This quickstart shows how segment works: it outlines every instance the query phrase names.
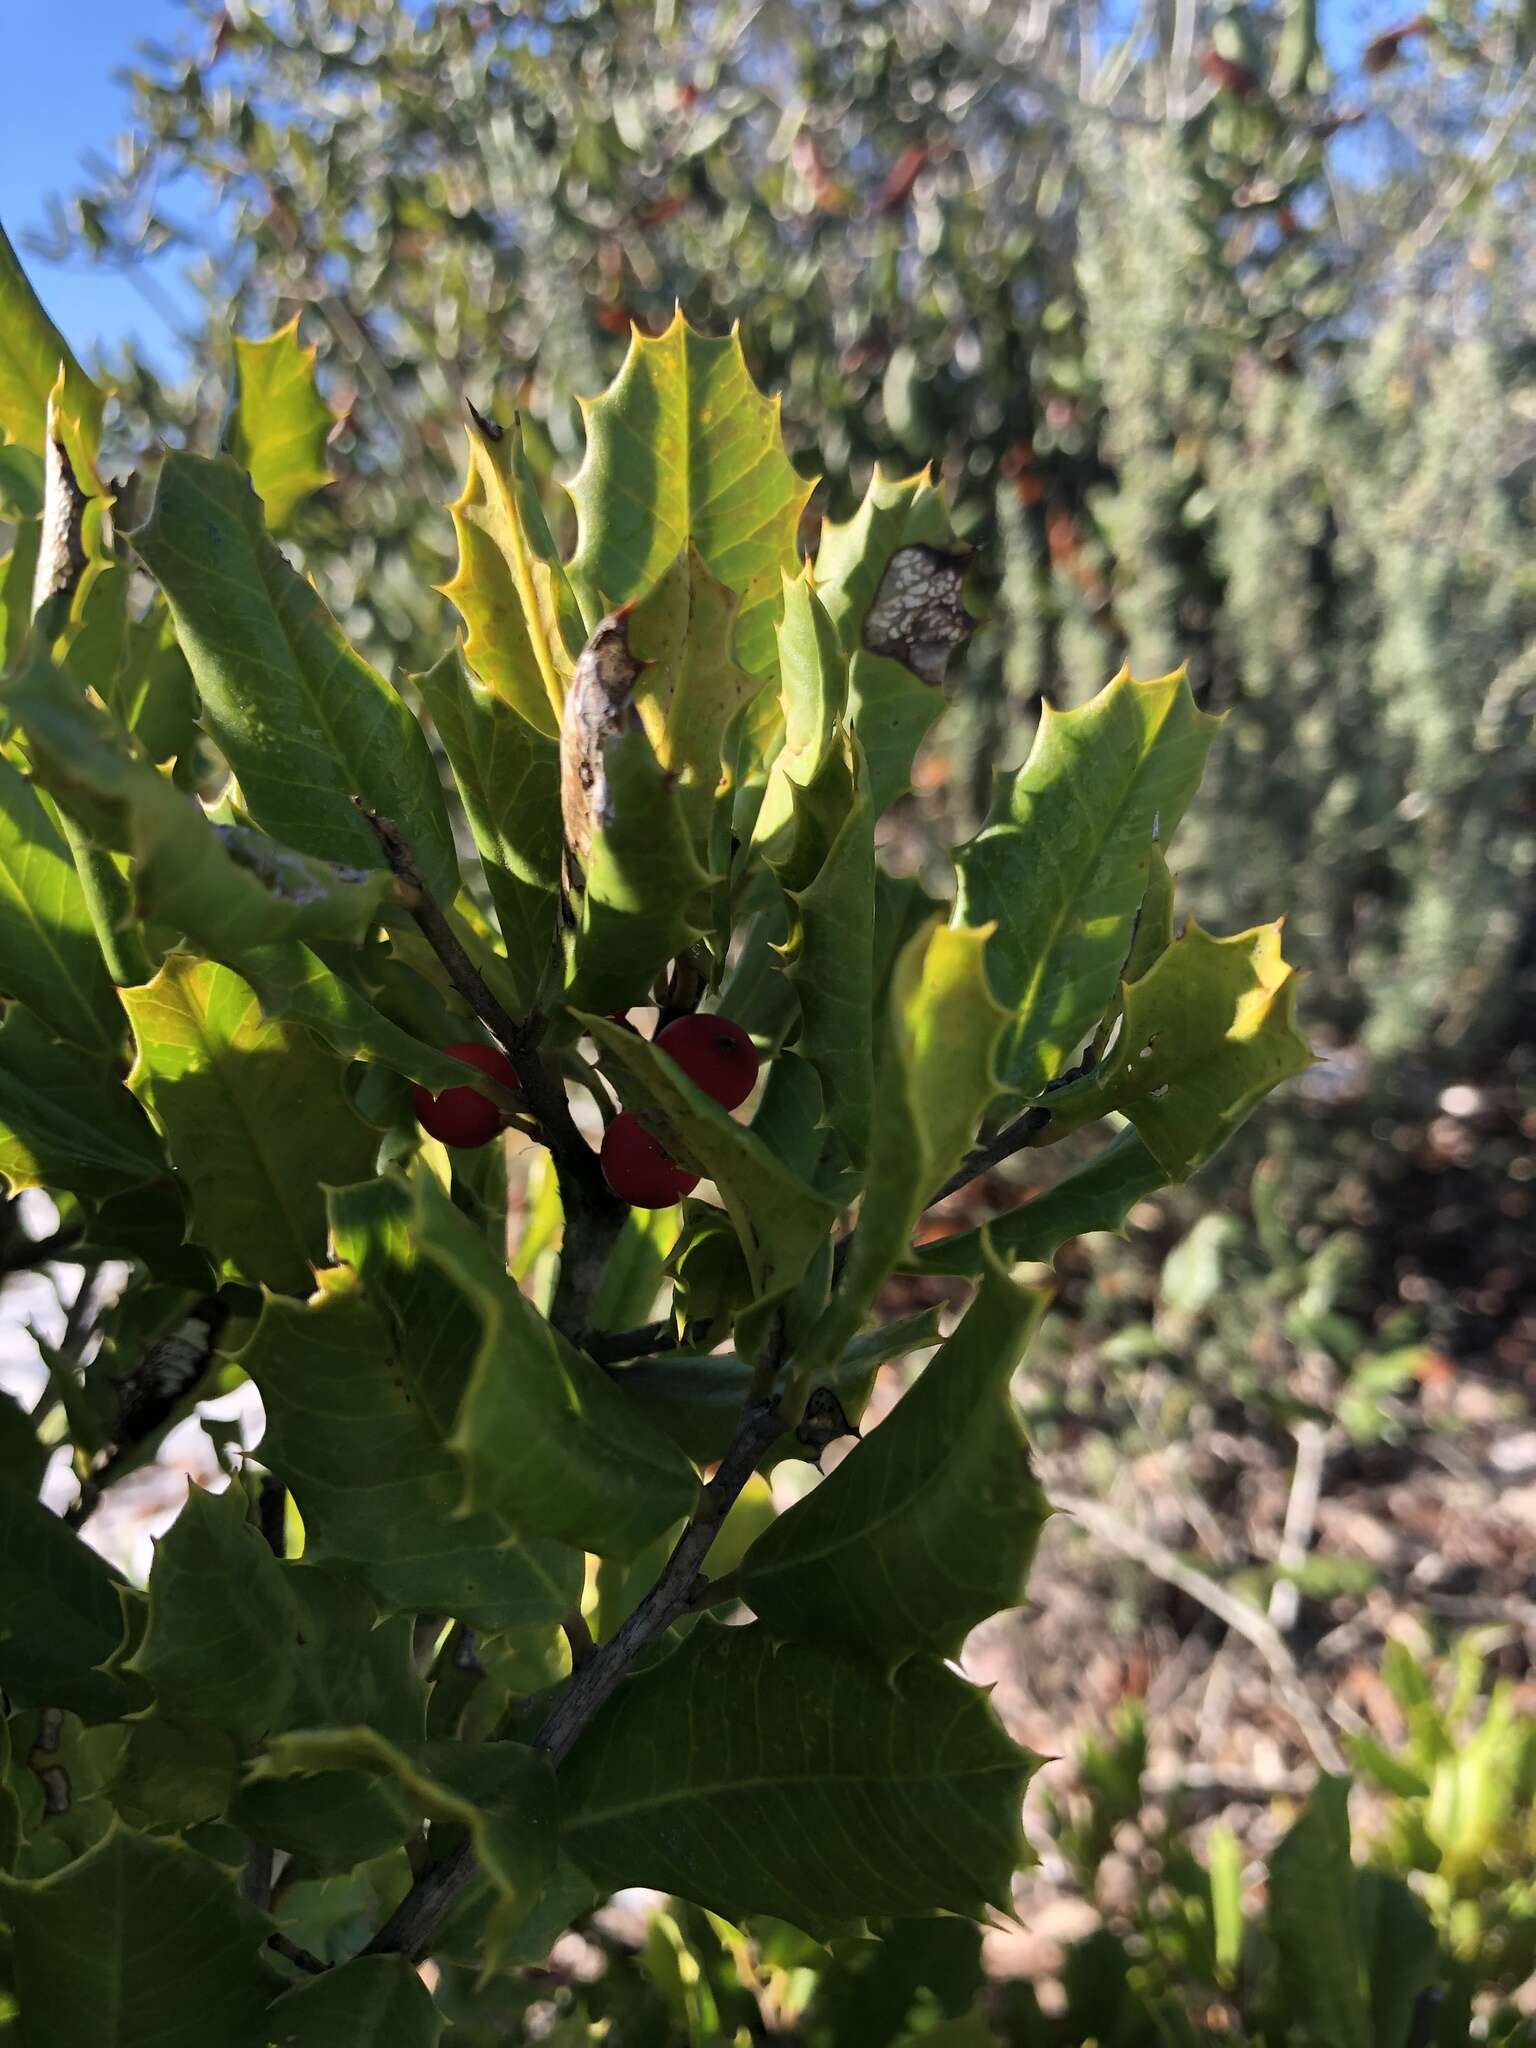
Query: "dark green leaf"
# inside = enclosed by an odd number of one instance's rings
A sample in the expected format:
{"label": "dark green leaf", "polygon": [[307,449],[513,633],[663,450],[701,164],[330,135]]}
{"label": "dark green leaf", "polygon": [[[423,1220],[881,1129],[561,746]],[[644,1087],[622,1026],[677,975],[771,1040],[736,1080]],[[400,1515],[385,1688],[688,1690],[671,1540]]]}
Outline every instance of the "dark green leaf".
{"label": "dark green leaf", "polygon": [[165,1717],[203,1723],[249,1742],[278,1724],[293,1688],[299,1616],[281,1568],[259,1531],[247,1521],[243,1494],[234,1486],[217,1496],[194,1486],[172,1528],[158,1541],[149,1586],[149,1618],[144,1638],[126,1668],[144,1678]]}
{"label": "dark green leaf", "polygon": [[401,1956],[361,1956],[282,1996],[268,2013],[269,2048],[436,2048],[443,2023],[426,1988],[413,1966]]}
{"label": "dark green leaf", "polygon": [[662,1663],[625,1682],[595,1717],[561,1769],[565,1847],[604,1890],[640,1883],[671,1891],[733,1918],[762,1911],[810,1928],[868,1914],[979,1913],[987,1903],[1004,1904],[1023,1849],[1018,1806],[1035,1760],[1007,1738],[982,1693],[928,1658],[914,1658],[888,1678],[875,1666],[772,1638],[762,1627],[722,1628],[706,1620]]}
{"label": "dark green leaf", "polygon": [[1301,2021],[1331,2048],[1372,2048],[1372,2032],[1356,1880],[1351,1861],[1347,1779],[1323,1774],[1318,1781],[1303,1812],[1271,1856],[1269,1874],[1269,1927],[1280,1962],[1288,2019]]}
{"label": "dark green leaf", "polygon": [[415,1241],[471,1303],[481,1326],[478,1356],[449,1443],[464,1469],[466,1507],[490,1511],[514,1531],[570,1542],[600,1555],[627,1555],[690,1511],[697,1500],[697,1476],[676,1445],[630,1404],[620,1387],[540,1316],[506,1273],[502,1258],[425,1176],[416,1187]]}
{"label": "dark green leaf", "polygon": [[580,1554],[552,1544],[508,1544],[506,1527],[486,1515],[457,1516],[463,1477],[393,1361],[391,1329],[360,1296],[350,1273],[324,1273],[320,1292],[310,1304],[271,1298],[240,1361],[262,1392],[268,1424],[260,1455],[290,1486],[305,1524],[307,1558],[344,1567],[367,1585],[386,1613],[424,1611],[452,1615],[488,1630],[556,1621],[569,1612],[582,1584]]}
{"label": "dark green leaf", "polygon": [[36,1186],[98,1199],[168,1178],[170,1171],[158,1138],[142,1107],[122,1084],[113,1066],[61,1043],[19,1003],[13,1004],[0,1027],[0,1170],[14,1190]]}
{"label": "dark green leaf", "polygon": [[62,1707],[93,1723],[123,1715],[134,1702],[123,1682],[101,1669],[123,1641],[123,1617],[115,1578],[103,1561],[38,1500],[8,1485],[0,1485],[0,1553],[6,1564],[0,1575],[0,1684],[14,1706]]}
{"label": "dark green leaf", "polygon": [[265,1929],[259,1916],[242,1902],[230,1877],[178,1840],[135,1835],[118,1826],[93,1848],[51,1876],[31,1883],[0,1876],[0,1898],[14,1933],[16,1978],[28,2048],[210,2048],[266,2048],[265,2009],[272,1996],[273,1979],[258,1958]]}
{"label": "dark green leaf", "polygon": [[972,1625],[1020,1599],[1046,1508],[1011,1392],[1011,1379],[1047,1306],[1044,1292],[1016,1286],[994,1262],[960,1324],[886,1420],[810,1493],[783,1514],[755,1543],[740,1569],[742,1596],[772,1633],[894,1661],[916,1649],[954,1656]]}

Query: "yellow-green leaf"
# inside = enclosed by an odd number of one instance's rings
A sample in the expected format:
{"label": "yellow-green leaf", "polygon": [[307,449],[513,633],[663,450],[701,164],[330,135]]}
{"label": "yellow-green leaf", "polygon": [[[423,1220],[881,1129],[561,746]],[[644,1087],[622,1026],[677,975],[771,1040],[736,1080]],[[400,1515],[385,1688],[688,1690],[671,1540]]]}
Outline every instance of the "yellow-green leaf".
{"label": "yellow-green leaf", "polygon": [[1214,1153],[1266,1093],[1310,1064],[1312,1055],[1294,1020],[1298,976],[1282,956],[1280,921],[1225,938],[1212,937],[1193,920],[1138,981],[1125,985],[1123,1022],[1114,1049],[1097,1072],[1052,1094],[1053,1121],[1065,1131],[1115,1109],[1128,1115],[1171,1181],[1182,1181]]}
{"label": "yellow-green leaf", "polygon": [[623,367],[605,394],[583,406],[589,441],[581,469],[570,488],[579,519],[579,542],[569,576],[591,613],[641,597],[691,543],[715,578],[741,598],[734,657],[751,676],[771,669],[783,571],[795,572],[797,527],[812,486],[796,474],[784,449],[777,399],[767,399],[752,382],[737,335],[710,339],[691,328],[679,313],[663,334],[652,338],[635,332]]}
{"label": "yellow-green leaf", "polygon": [[959,852],[958,923],[996,925],[987,963],[994,989],[1016,1018],[1004,1064],[1006,1079],[1024,1095],[1037,1096],[1090,1034],[1115,997],[1151,872],[1154,842],[1168,843],[1200,781],[1207,749],[1220,721],[1197,710],[1183,670],[1143,682],[1123,671],[1089,703],[1063,714],[1046,707],[1028,760],[1002,789],[996,811],[978,836]]}
{"label": "yellow-green leaf", "polygon": [[237,1275],[287,1293],[309,1293],[312,1266],[324,1256],[326,1234],[323,1185],[353,1181],[371,1167],[376,1139],[351,1108],[343,1086],[344,1066],[302,1028],[263,1018],[257,995],[237,973],[175,952],[150,984],[123,992],[139,1054],[130,1081],[164,1133],[173,1164],[189,1192],[197,1236]]}
{"label": "yellow-green leaf", "polygon": [[48,401],[63,370],[59,415],[71,457],[85,484],[99,448],[104,395],[83,370],[37,298],[4,231],[0,227],[0,437],[40,454],[45,446]]}
{"label": "yellow-green leaf", "polygon": [[235,338],[236,392],[226,440],[231,453],[248,474],[263,505],[268,529],[275,532],[286,526],[294,509],[304,498],[334,480],[324,455],[336,420],[315,387],[316,349],[300,344],[298,313],[288,324],[263,340]]}
{"label": "yellow-green leaf", "polygon": [[499,428],[473,414],[467,430],[468,469],[463,492],[450,508],[460,552],[454,577],[442,589],[465,620],[465,660],[477,678],[540,733],[558,735],[566,676],[586,637],[576,602],[548,535],[521,458],[520,426]]}

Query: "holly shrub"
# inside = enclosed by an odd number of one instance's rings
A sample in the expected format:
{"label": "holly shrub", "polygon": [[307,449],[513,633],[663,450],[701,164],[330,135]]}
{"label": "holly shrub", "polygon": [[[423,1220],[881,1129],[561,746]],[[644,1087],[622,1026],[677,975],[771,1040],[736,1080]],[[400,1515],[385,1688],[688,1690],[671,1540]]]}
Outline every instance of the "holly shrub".
{"label": "holly shrub", "polygon": [[[471,416],[451,599],[463,628],[433,668],[398,689],[367,665],[273,535],[325,477],[329,421],[293,329],[243,345],[223,453],[167,452],[138,523],[112,512],[148,492],[98,476],[102,403],[0,244],[0,480],[10,529],[0,799],[0,1167],[13,1190],[46,1189],[78,1259],[120,1261],[127,1276],[87,1363],[64,1356],[36,1415],[5,1409],[0,1674],[9,1709],[0,1827],[6,1963],[26,2045],[433,2043],[466,1985],[529,1962],[604,1894],[654,1886],[738,1929],[775,1921],[816,1939],[1008,1906],[1032,1757],[953,1662],[973,1625],[1019,1601],[1046,1507],[1009,1388],[1048,1297],[1026,1266],[1200,1168],[1265,1093],[1307,1063],[1277,924],[1219,938],[1177,918],[1166,855],[1218,733],[1181,674],[1116,678],[1080,709],[1052,714],[939,895],[879,858],[968,626],[967,557],[928,478],[876,476],[855,516],[799,549],[809,492],[733,337],[637,334],[613,386],[588,406],[571,559],[561,560],[514,420]],[[122,1580],[76,1531],[198,1399],[250,1380],[266,1427],[221,1494],[193,1490],[142,1587]],[[1049,1187],[986,1227],[938,1237],[925,1212],[997,1159],[1073,1138]],[[600,1128],[622,1113],[697,1194],[662,1210],[628,1208],[599,1165]],[[881,1321],[893,1274],[974,1283],[942,1345],[936,1308]],[[917,1351],[932,1358],[866,1442],[856,1427],[878,1367]],[[762,1469],[851,1442],[776,1520]],[[68,1443],[80,1498],[62,1518],[37,1499],[48,1447]],[[700,1010],[750,1034],[757,1073],[726,1026],[656,1042]],[[448,1090],[471,1098],[447,1146],[427,1132]]]}

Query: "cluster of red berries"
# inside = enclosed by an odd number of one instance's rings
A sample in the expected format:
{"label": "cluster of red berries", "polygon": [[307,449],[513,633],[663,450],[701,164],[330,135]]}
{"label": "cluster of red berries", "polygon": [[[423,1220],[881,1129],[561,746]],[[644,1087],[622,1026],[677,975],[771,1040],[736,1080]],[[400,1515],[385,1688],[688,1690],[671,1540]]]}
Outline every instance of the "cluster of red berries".
{"label": "cluster of red berries", "polygon": [[[755,1084],[760,1060],[749,1036],[739,1024],[718,1014],[695,1014],[675,1019],[658,1034],[655,1042],[703,1092],[729,1111],[744,1102]],[[633,1207],[656,1209],[672,1205],[697,1187],[699,1176],[679,1166],[633,1113],[624,1109],[607,1127],[601,1149],[602,1172],[611,1191]]]}
{"label": "cluster of red berries", "polygon": [[[694,1014],[674,1019],[654,1040],[701,1090],[729,1111],[744,1102],[755,1084],[760,1060],[747,1032],[733,1020],[717,1015]],[[607,1126],[600,1153],[602,1172],[611,1191],[633,1207],[666,1208],[693,1190],[699,1177],[679,1166],[633,1113],[625,1109]],[[469,1084],[435,1093],[419,1085],[412,1092],[420,1127],[449,1147],[467,1150],[485,1145],[506,1127],[506,1114],[489,1096]],[[514,1091],[520,1086],[514,1066],[502,1050],[479,1041],[450,1044],[442,1050]]]}

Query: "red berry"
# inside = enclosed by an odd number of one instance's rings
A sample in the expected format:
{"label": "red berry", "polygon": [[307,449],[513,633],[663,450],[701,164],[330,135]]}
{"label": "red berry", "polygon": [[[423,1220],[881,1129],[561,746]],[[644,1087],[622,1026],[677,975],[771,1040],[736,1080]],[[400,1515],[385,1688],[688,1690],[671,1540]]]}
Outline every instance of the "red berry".
{"label": "red berry", "polygon": [[658,1035],[654,1043],[670,1055],[694,1083],[728,1111],[745,1102],[756,1081],[760,1059],[746,1031],[736,1022],[721,1015],[696,1013],[673,1020]]}
{"label": "red berry", "polygon": [[669,1207],[696,1188],[699,1176],[680,1167],[631,1111],[621,1111],[606,1128],[600,1152],[601,1167],[609,1189],[632,1207],[656,1209]]}
{"label": "red berry", "polygon": [[[506,1126],[502,1110],[491,1098],[472,1086],[450,1088],[435,1094],[418,1084],[412,1091],[416,1116],[423,1129],[450,1147],[472,1150],[489,1142]],[[487,1074],[509,1089],[519,1087],[517,1072],[504,1052],[481,1041],[453,1043],[441,1049],[447,1054]]]}

